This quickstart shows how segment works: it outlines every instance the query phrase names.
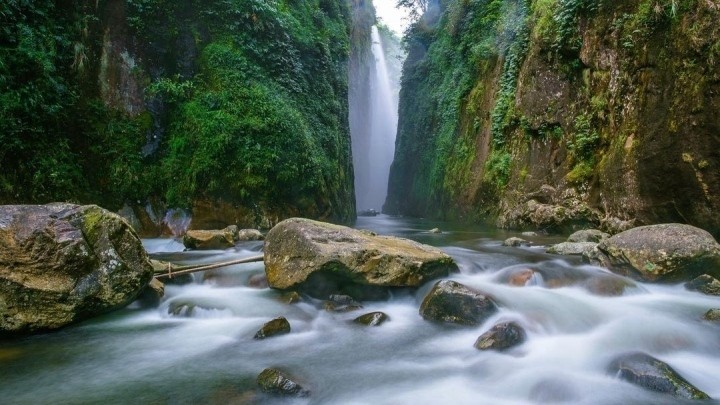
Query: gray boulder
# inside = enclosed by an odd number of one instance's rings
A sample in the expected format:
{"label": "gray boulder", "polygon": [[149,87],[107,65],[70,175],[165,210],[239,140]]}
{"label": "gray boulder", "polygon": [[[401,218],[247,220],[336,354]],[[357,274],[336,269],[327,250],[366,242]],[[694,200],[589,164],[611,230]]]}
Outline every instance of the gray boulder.
{"label": "gray boulder", "polygon": [[647,354],[640,352],[636,352],[622,355],[612,361],[607,371],[612,375],[616,375],[621,379],[649,390],[667,394],[680,398],[687,399],[711,399],[708,395],[695,387],[686,380],[667,364]]}
{"label": "gray boulder", "polygon": [[684,285],[686,289],[693,291],[697,291],[707,295],[720,296],[720,281],[706,274],[704,274],[692,280]]}
{"label": "gray boulder", "polygon": [[615,273],[646,281],[664,281],[668,282],[690,280],[702,274],[708,274],[714,277],[720,276],[720,246],[708,232],[690,225],[678,224],[663,224],[634,228],[611,237],[598,244],[595,260]]}
{"label": "gray boulder", "polygon": [[473,326],[480,324],[498,311],[497,305],[491,299],[480,292],[456,282],[447,280],[437,282],[432,290],[425,297],[420,308],[420,314],[424,319],[432,321]]}
{"label": "gray boulder", "polygon": [[405,287],[418,287],[429,280],[447,275],[458,268],[452,258],[439,249],[401,238],[376,235],[370,232],[356,230],[346,227],[304,219],[296,218],[282,221],[267,234],[264,247],[265,270],[270,287],[283,290],[296,289],[313,296],[323,298],[333,294],[346,294],[359,299],[366,299],[380,288]]}
{"label": "gray boulder", "polygon": [[586,255],[590,252],[594,250],[598,243],[588,242],[563,242],[552,246],[545,251],[548,253],[562,255]]}
{"label": "gray boulder", "polygon": [[575,243],[582,242],[589,242],[598,243],[610,237],[610,235],[606,233],[596,229],[589,229],[585,230],[581,230],[574,233],[569,236],[567,242],[571,242]]}
{"label": "gray boulder", "polygon": [[84,206],[69,204],[48,204],[50,205],[0,206],[0,336],[51,330],[126,306],[135,299],[152,278],[153,269],[139,238],[127,222],[119,216],[94,205]]}

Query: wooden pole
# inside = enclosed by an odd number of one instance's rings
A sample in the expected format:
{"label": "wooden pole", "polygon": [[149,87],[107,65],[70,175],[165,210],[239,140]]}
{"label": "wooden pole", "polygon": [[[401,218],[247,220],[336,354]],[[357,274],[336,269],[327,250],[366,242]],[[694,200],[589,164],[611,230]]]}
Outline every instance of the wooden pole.
{"label": "wooden pole", "polygon": [[219,268],[239,264],[250,263],[263,261],[264,257],[263,255],[259,255],[246,258],[225,262],[204,265],[188,266],[181,266],[179,271],[172,271],[173,268],[171,263],[168,263],[168,273],[155,274],[155,278],[171,278],[175,276],[216,269]]}

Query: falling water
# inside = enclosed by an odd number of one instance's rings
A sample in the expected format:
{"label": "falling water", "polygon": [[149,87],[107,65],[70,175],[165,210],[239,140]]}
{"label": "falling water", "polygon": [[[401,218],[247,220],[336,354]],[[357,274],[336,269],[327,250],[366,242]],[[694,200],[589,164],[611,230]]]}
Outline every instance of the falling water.
{"label": "falling water", "polygon": [[353,134],[356,138],[364,134],[368,139],[354,139],[354,146],[356,182],[356,204],[359,210],[380,209],[386,198],[389,172],[394,153],[394,148],[398,117],[398,110],[397,99],[393,93],[382,43],[377,27],[373,25],[371,34],[374,68],[370,75],[370,100],[369,127],[369,131],[364,131],[359,134]]}

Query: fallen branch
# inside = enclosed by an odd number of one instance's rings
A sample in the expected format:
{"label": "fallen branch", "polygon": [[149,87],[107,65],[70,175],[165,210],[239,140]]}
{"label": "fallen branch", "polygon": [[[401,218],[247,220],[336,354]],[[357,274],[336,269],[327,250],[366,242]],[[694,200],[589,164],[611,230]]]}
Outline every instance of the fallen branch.
{"label": "fallen branch", "polygon": [[264,255],[259,255],[246,258],[225,262],[211,264],[180,266],[173,267],[172,263],[167,263],[167,272],[157,273],[155,274],[155,278],[171,278],[175,276],[183,275],[187,274],[215,269],[233,265],[257,262],[263,261]]}

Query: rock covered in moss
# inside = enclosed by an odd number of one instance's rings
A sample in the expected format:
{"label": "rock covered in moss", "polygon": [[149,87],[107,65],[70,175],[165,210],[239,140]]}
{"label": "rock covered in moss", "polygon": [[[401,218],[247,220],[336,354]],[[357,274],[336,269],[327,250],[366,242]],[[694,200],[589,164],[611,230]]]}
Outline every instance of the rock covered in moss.
{"label": "rock covered in moss", "polygon": [[183,243],[186,248],[190,249],[205,250],[226,249],[234,246],[235,240],[235,236],[232,229],[226,228],[222,230],[188,230],[183,237]]}
{"label": "rock covered in moss", "polygon": [[685,284],[685,288],[692,291],[697,291],[702,293],[708,295],[720,296],[720,280],[717,279],[706,274],[704,274],[696,278]]}
{"label": "rock covered in moss", "polygon": [[281,289],[298,289],[317,297],[326,297],[332,294],[347,294],[361,298],[378,288],[403,287],[417,287],[429,280],[446,275],[458,268],[452,258],[439,249],[401,238],[376,235],[370,232],[305,219],[293,218],[281,222],[267,234],[264,249],[265,268],[270,287]]}
{"label": "rock covered in moss", "polygon": [[587,229],[575,232],[568,237],[567,242],[577,243],[582,242],[587,242],[598,243],[610,237],[610,235],[606,233],[596,229]]}
{"label": "rock covered in moss", "polygon": [[715,322],[720,322],[720,309],[710,309],[704,314],[703,319],[708,321]]}
{"label": "rock covered in moss", "polygon": [[57,328],[122,307],[133,301],[153,277],[153,268],[139,238],[126,221],[117,215],[94,205],[84,206],[69,204],[51,204],[47,205],[0,206],[0,334],[29,333]]}
{"label": "rock covered in moss", "polygon": [[426,320],[472,326],[480,324],[499,310],[494,301],[482,293],[454,281],[448,280],[438,281],[425,297],[420,308],[420,314]]}
{"label": "rock covered in moss", "polygon": [[608,369],[611,374],[631,383],[653,391],[669,394],[679,398],[688,399],[709,399],[709,396],[692,385],[681,376],[671,367],[667,364],[645,353],[639,352],[635,352],[622,355],[613,360]]}
{"label": "rock covered in moss", "polygon": [[279,317],[272,320],[264,324],[258,332],[254,335],[254,339],[260,340],[271,337],[291,333],[291,328],[290,324],[287,319],[283,317]]}
{"label": "rock covered in moss", "polygon": [[310,391],[304,388],[299,384],[291,379],[287,374],[277,369],[271,368],[267,368],[260,373],[257,378],[257,383],[261,391],[270,394],[286,396],[295,396],[304,397],[310,395]]}
{"label": "rock covered in moss", "polygon": [[662,224],[634,228],[615,235],[601,242],[597,248],[597,261],[615,273],[646,281],[674,281],[689,280],[705,273],[714,276],[720,276],[720,246],[708,232],[690,225],[678,224]]}
{"label": "rock covered in moss", "polygon": [[382,312],[374,312],[362,315],[354,319],[353,322],[368,326],[378,326],[380,325],[389,319],[388,315]]}
{"label": "rock covered in moss", "polygon": [[523,328],[515,322],[504,322],[495,325],[489,330],[480,336],[475,343],[474,347],[479,350],[490,350],[503,351],[521,344],[526,340],[526,334]]}

